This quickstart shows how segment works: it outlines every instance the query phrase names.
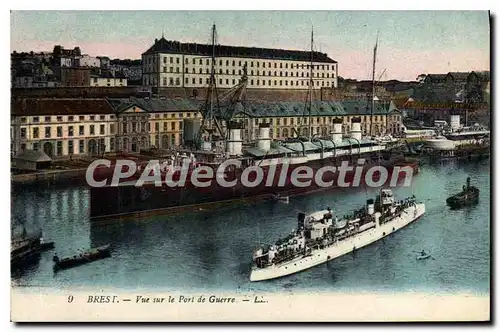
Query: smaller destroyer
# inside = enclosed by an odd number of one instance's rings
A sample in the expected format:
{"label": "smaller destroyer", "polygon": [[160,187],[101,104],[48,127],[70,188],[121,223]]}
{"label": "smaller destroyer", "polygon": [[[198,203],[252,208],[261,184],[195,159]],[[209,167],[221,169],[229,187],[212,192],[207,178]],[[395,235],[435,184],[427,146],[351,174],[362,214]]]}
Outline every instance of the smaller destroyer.
{"label": "smaller destroyer", "polygon": [[460,208],[465,206],[472,205],[477,203],[479,198],[479,189],[476,187],[470,185],[470,176],[467,179],[466,185],[463,186],[463,190],[459,193],[452,196],[447,199],[446,202],[451,208]]}
{"label": "smaller destroyer", "polygon": [[284,238],[279,240],[273,245],[255,250],[253,254],[253,265],[250,277],[251,282],[277,278],[296,273],[336,258],[375,242],[404,227],[417,219],[425,213],[425,204],[416,202],[414,195],[401,201],[395,201],[392,191],[388,189],[382,189],[376,200],[369,199],[366,206],[347,215],[341,219],[334,217],[330,208],[307,215],[299,212],[298,219],[298,229]]}

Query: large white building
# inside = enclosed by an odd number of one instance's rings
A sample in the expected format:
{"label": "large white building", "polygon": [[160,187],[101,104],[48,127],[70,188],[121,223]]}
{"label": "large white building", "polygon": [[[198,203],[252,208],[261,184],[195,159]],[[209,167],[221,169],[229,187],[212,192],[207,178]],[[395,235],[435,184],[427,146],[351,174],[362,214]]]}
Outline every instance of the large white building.
{"label": "large white building", "polygon": [[[216,55],[216,85],[221,88],[230,88],[238,83],[243,73],[243,67],[247,65],[248,88],[275,89],[308,89],[310,72],[311,52],[291,50],[257,48],[253,47],[241,47],[217,45],[215,49]],[[184,43],[162,39],[156,39],[154,45],[142,54],[142,82],[144,86],[163,87],[204,87],[208,85],[211,67],[212,46],[204,44]],[[337,62],[330,58],[325,53],[313,52],[313,88],[332,87],[337,87],[338,68]]]}

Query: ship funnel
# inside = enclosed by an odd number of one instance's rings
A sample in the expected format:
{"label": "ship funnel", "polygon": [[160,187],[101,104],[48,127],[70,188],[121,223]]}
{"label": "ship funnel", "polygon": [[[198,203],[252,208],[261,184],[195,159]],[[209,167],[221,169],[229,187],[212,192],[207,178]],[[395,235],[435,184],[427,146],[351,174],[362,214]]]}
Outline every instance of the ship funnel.
{"label": "ship funnel", "polygon": [[372,199],[368,199],[367,202],[367,214],[372,215],[373,215],[375,211],[374,206],[374,200]]}
{"label": "ship funnel", "polygon": [[226,147],[226,152],[230,155],[234,156],[238,156],[242,154],[242,149],[241,128],[241,124],[236,122],[230,122],[232,123],[228,123],[229,137],[229,141],[228,139]]}
{"label": "ship funnel", "polygon": [[260,124],[259,125],[259,136],[258,140],[257,145],[260,150],[266,151],[266,152],[270,150],[271,146],[270,129],[270,124],[266,123],[262,123]]}
{"label": "ship funnel", "polygon": [[343,120],[338,118],[337,118],[333,120],[333,126],[332,139],[335,144],[338,145],[342,143],[342,124]]}
{"label": "ship funnel", "polygon": [[460,127],[460,115],[451,115],[450,118],[450,125],[453,130],[459,129]]}
{"label": "ship funnel", "polygon": [[351,128],[350,137],[354,139],[361,140],[362,133],[361,130],[361,118],[357,117],[358,118],[352,118],[351,121]]}
{"label": "ship funnel", "polygon": [[305,226],[305,214],[301,212],[299,213],[298,214],[298,229],[304,228]]}

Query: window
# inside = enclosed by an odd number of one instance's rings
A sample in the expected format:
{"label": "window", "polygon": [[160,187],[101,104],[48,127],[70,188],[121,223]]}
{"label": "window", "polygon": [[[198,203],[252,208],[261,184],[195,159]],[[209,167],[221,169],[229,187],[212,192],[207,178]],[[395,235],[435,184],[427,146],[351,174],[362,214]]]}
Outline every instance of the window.
{"label": "window", "polygon": [[173,61],[173,57],[170,57],[170,62],[172,65]]}
{"label": "window", "polygon": [[38,142],[34,142],[33,145],[33,149],[34,151],[38,151],[39,145],[39,143]]}
{"label": "window", "polygon": [[176,130],[176,122],[171,122],[171,130]]}
{"label": "window", "polygon": [[21,128],[20,137],[22,138],[26,138],[26,128]]}
{"label": "window", "polygon": [[39,117],[33,117],[33,121],[34,123],[38,123],[39,121]]}
{"label": "window", "polygon": [[90,118],[91,121],[94,121],[95,120],[95,116],[91,115]]}
{"label": "window", "polygon": [[100,135],[104,135],[105,133],[105,126],[106,125],[102,124],[100,126]]}
{"label": "window", "polygon": [[100,115],[100,120],[105,120],[105,116],[104,115]]}
{"label": "window", "polygon": [[82,154],[84,153],[84,140],[79,140],[79,153]]}
{"label": "window", "polygon": [[46,122],[51,122],[51,117],[50,116],[46,116],[44,120]]}
{"label": "window", "polygon": [[176,73],[179,73],[180,71],[179,67],[176,67]]}
{"label": "window", "polygon": [[180,85],[180,79],[181,78],[177,77],[175,83],[177,86]]}
{"label": "window", "polygon": [[115,150],[115,145],[114,138],[110,138],[110,150],[111,152]]}
{"label": "window", "polygon": [[85,117],[83,116],[79,116],[79,121],[84,121]]}
{"label": "window", "polygon": [[51,136],[51,128],[49,127],[45,127],[45,138],[50,138]]}
{"label": "window", "polygon": [[62,156],[62,141],[57,141],[57,156]]}
{"label": "window", "polygon": [[192,78],[192,84],[195,84],[195,78]]}
{"label": "window", "polygon": [[114,124],[110,124],[110,134],[114,134],[115,130]]}
{"label": "window", "polygon": [[72,116],[68,116],[68,121],[71,121],[69,122],[74,121],[74,117]]}
{"label": "window", "polygon": [[95,135],[94,125],[90,125],[90,135]]}
{"label": "window", "polygon": [[68,154],[71,155],[74,153],[74,145],[73,140],[69,140],[68,143]]}
{"label": "window", "polygon": [[172,73],[174,72],[173,67],[169,67],[169,72]]}
{"label": "window", "polygon": [[69,126],[68,129],[68,136],[72,137],[74,133],[73,132],[73,126]]}
{"label": "window", "polygon": [[39,138],[39,129],[38,127],[34,127],[33,130],[33,138]]}

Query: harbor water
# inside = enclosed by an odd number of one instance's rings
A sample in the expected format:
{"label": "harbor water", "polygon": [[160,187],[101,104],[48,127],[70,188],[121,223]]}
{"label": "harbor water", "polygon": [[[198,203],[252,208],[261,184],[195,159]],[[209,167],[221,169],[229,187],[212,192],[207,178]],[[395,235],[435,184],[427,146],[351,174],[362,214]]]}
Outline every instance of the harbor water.
{"label": "harbor water", "polygon": [[[15,285],[56,288],[94,287],[101,289],[176,291],[261,291],[269,292],[320,291],[362,292],[367,291],[397,292],[404,291],[490,293],[490,160],[479,162],[460,164],[449,162],[443,164],[422,166],[420,173],[414,176],[410,187],[394,188],[396,200],[412,195],[426,203],[426,213],[418,221],[380,241],[358,251],[294,275],[278,279],[255,283],[249,281],[252,253],[259,244],[270,244],[296,227],[298,212],[309,212],[330,207],[340,217],[365,204],[367,199],[376,197],[377,190],[346,188],[290,198],[289,204],[278,202],[263,202],[250,205],[239,205],[217,210],[204,210],[172,216],[158,216],[138,221],[131,220],[104,225],[93,225],[89,219],[89,190],[83,187],[61,188],[50,186],[27,187],[17,186],[12,189],[12,224],[15,231],[19,231],[19,224],[25,223],[28,231],[42,230],[46,241],[55,241],[56,249],[42,254],[39,261],[21,271],[12,271],[12,280]],[[79,250],[102,245],[113,243],[112,257],[75,268],[54,273],[52,257],[55,252],[61,257],[75,254]],[[479,204],[454,211],[446,206],[446,198],[460,191],[468,176],[480,192]],[[425,250],[432,254],[432,259],[416,260],[416,251]]]}

